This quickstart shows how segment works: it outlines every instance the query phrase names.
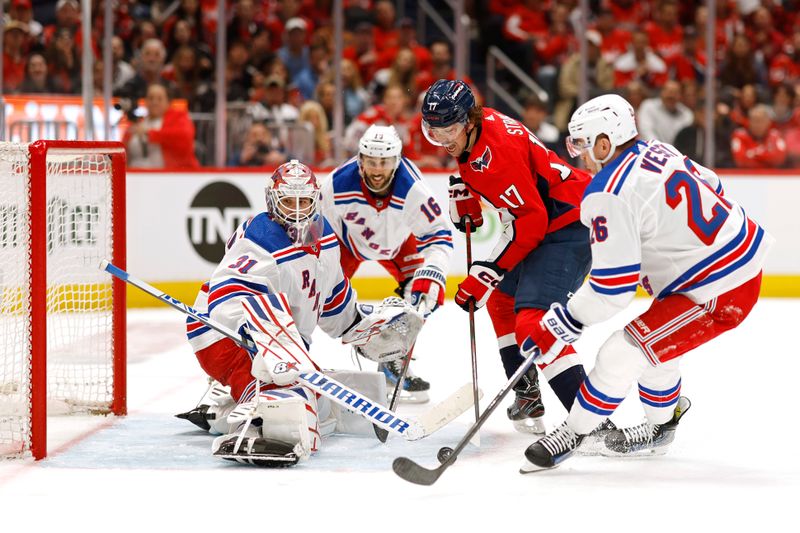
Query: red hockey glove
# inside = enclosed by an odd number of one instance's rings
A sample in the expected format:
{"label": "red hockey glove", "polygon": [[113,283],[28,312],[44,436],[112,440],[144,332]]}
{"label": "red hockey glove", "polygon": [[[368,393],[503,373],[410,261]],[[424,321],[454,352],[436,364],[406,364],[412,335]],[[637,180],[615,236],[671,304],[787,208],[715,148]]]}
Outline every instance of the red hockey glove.
{"label": "red hockey glove", "polygon": [[416,270],[411,285],[411,295],[410,304],[420,311],[424,305],[424,315],[431,313],[444,303],[446,278],[443,272],[434,266],[424,266]]}
{"label": "red hockey glove", "polygon": [[485,305],[491,293],[503,278],[505,271],[492,262],[476,261],[469,267],[468,277],[459,284],[457,293],[455,299],[456,304],[466,311],[469,311],[469,302],[474,301],[476,310]]}
{"label": "red hockey glove", "polygon": [[520,345],[520,350],[523,356],[527,357],[536,350],[539,354],[533,360],[538,364],[549,364],[555,359],[565,346],[576,342],[582,333],[583,325],[574,318],[562,304],[557,302],[552,304],[550,309],[543,315],[541,320],[535,326],[536,330],[526,337]]}
{"label": "red hockey glove", "polygon": [[459,231],[466,233],[466,225],[465,220],[467,217],[471,220],[472,229],[482,226],[483,222],[482,211],[480,202],[471,192],[466,186],[461,178],[456,176],[449,176],[450,183],[448,191],[449,197],[449,209],[451,221]]}

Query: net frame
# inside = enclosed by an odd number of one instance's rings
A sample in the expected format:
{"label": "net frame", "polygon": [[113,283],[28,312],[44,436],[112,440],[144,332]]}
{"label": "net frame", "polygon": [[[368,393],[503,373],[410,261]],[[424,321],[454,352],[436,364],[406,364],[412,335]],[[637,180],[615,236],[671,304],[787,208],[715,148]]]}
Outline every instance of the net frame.
{"label": "net frame", "polygon": [[[30,452],[34,459],[39,460],[47,456],[48,377],[47,373],[48,351],[48,203],[47,191],[48,163],[61,158],[67,160],[89,155],[101,155],[110,158],[111,224],[111,261],[122,268],[126,266],[125,161],[125,147],[119,142],[65,141],[46,140],[27,144],[28,159],[27,210],[30,235],[27,266],[28,288],[30,371],[29,410]],[[127,411],[126,368],[126,288],[122,280],[112,279],[111,284],[111,327],[112,393],[107,412],[123,416]]]}

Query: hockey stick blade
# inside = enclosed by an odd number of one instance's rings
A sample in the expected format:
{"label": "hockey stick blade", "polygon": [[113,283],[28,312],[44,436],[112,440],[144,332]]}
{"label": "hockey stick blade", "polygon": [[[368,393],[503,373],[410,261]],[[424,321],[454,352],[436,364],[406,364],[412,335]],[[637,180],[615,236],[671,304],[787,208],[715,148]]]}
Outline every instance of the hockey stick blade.
{"label": "hockey stick blade", "polygon": [[[454,420],[473,406],[474,402],[472,383],[466,383],[445,399],[421,415],[417,418],[423,429],[425,437],[437,431]],[[483,394],[482,390],[478,389],[478,399],[482,398]]]}
{"label": "hockey stick blade", "polygon": [[392,466],[393,470],[398,476],[407,481],[418,485],[429,486],[435,483],[444,471],[453,461],[447,462],[432,470],[425,468],[406,457],[398,457],[393,461]]}

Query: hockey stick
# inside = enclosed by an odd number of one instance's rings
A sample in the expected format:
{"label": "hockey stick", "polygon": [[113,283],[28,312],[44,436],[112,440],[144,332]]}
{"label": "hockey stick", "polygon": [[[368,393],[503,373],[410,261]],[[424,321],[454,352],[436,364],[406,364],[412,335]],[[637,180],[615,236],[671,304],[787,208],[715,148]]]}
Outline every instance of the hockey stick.
{"label": "hockey stick", "polygon": [[[476,345],[475,320],[474,316],[475,312],[475,301],[469,301],[469,320],[470,338],[471,358],[475,420],[478,421],[480,416],[480,410],[478,394],[478,381],[477,368]],[[472,223],[471,218],[467,216],[465,221],[466,239],[467,272],[472,264],[472,256],[471,235]]]}
{"label": "hockey stick", "polygon": [[437,457],[441,463],[436,469],[428,469],[418,464],[406,457],[398,457],[393,461],[392,468],[397,475],[409,482],[421,485],[431,485],[436,482],[445,470],[454,463],[457,457],[509,392],[531,365],[539,351],[534,351],[518,368],[476,422],[472,426],[454,449],[446,447],[440,449]]}
{"label": "hockey stick", "polygon": [[[468,409],[469,405],[457,393],[435,407],[430,412],[423,414],[420,420],[412,418],[404,419],[377,403],[318,371],[310,371],[299,374],[299,379],[304,385],[348,410],[365,418],[371,422],[408,440],[418,440],[431,434]],[[104,259],[100,265],[100,269],[136,287],[227,337],[241,347],[251,350],[255,348],[251,340],[242,338],[236,332],[200,313],[193,308],[141,280],[134,277]],[[439,425],[440,420],[448,421]]]}
{"label": "hockey stick", "polygon": [[[394,410],[398,401],[400,388],[404,385],[405,379],[412,357],[414,347],[413,345],[404,358],[401,372],[395,385],[392,397],[389,404],[389,410]],[[388,432],[374,424],[375,435],[383,443],[385,443],[388,437]],[[424,299],[421,304],[422,309],[418,309],[424,317],[426,316],[427,306]]]}

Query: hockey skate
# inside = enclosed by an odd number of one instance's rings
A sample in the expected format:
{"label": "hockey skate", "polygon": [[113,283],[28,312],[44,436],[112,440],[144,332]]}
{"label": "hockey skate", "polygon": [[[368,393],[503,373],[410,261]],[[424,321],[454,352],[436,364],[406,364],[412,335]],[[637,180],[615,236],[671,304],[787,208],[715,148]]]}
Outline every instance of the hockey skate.
{"label": "hockey skate", "polygon": [[605,439],[608,434],[619,429],[610,419],[606,419],[596,428],[586,436],[576,450],[576,455],[585,456],[593,456],[602,455],[602,452],[605,448]]}
{"label": "hockey skate", "polygon": [[572,455],[586,436],[574,433],[565,422],[555,430],[528,447],[525,452],[526,462],[520,469],[520,473],[524,474],[555,467]]}
{"label": "hockey skate", "polygon": [[[205,431],[211,431],[211,425],[218,419],[218,407],[230,404],[234,401],[230,395],[230,388],[221,384],[217,381],[211,380],[208,388],[196,407],[186,412],[174,415],[178,418],[187,420],[201,429]],[[223,418],[228,414],[224,412],[220,418]]]}
{"label": "hockey skate", "polygon": [[516,395],[514,402],[507,410],[507,416],[513,423],[516,430],[525,433],[544,435],[546,431],[543,421],[545,408],[542,402],[538,379],[538,373],[536,367],[532,365],[513,388]]}
{"label": "hockey skate", "polygon": [[604,441],[605,447],[600,450],[601,454],[607,456],[636,456],[659,455],[665,454],[669,446],[673,442],[678,423],[691,406],[690,399],[681,396],[675,408],[673,418],[664,424],[652,424],[647,422],[631,427],[618,429],[607,434]]}
{"label": "hockey skate", "polygon": [[[398,395],[398,401],[405,403],[425,403],[429,401],[429,395],[430,383],[412,373],[410,366],[407,370],[404,382]],[[384,374],[387,384],[387,389],[390,395],[395,387],[402,372],[403,359],[378,364],[378,371]]]}

